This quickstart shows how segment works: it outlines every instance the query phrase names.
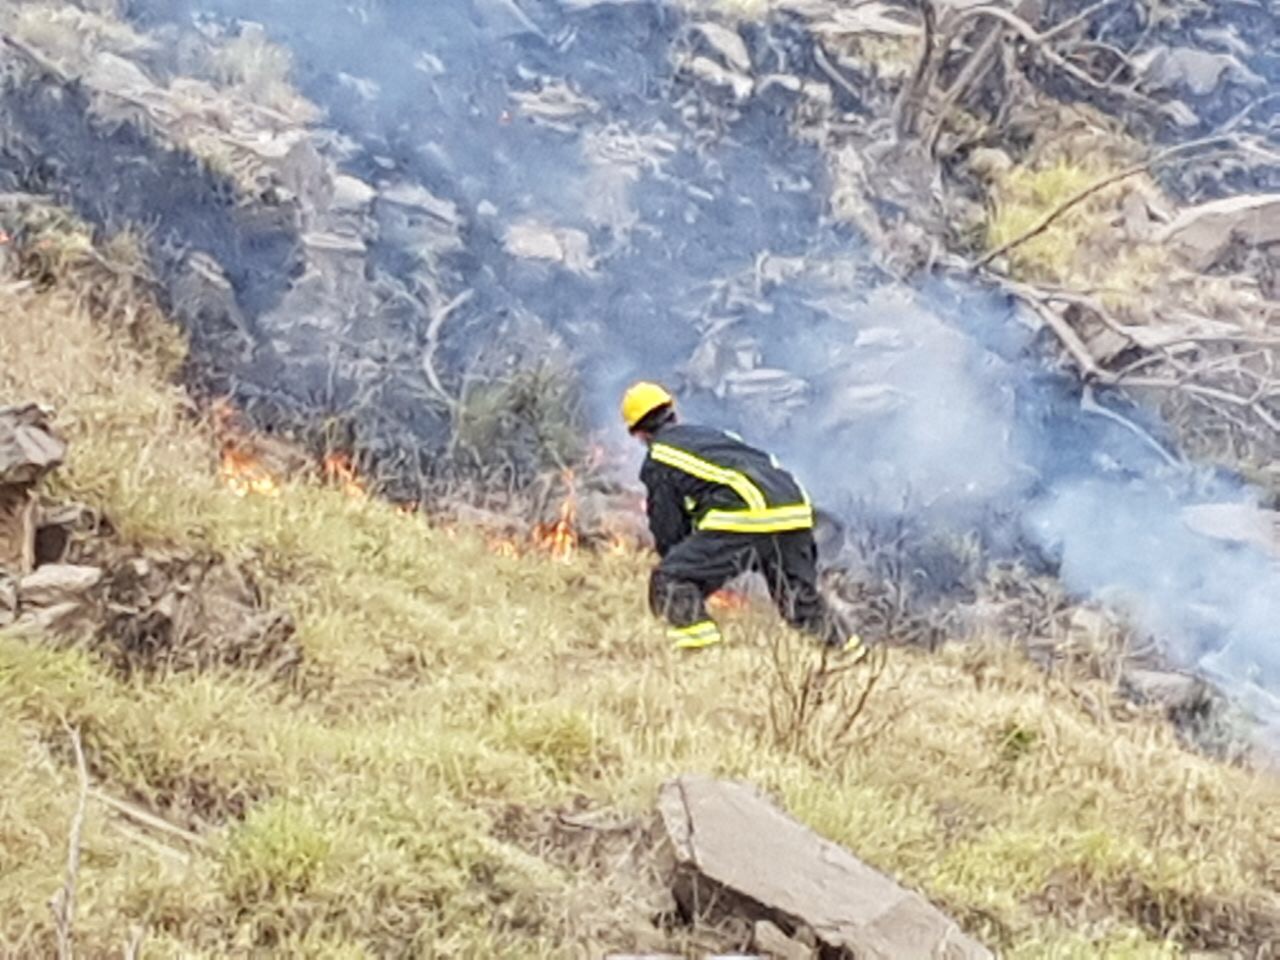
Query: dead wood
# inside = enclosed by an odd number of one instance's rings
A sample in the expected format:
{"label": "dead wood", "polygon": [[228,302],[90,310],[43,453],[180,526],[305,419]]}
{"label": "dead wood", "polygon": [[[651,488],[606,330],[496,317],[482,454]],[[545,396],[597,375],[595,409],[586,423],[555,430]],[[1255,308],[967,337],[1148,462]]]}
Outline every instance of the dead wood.
{"label": "dead wood", "polygon": [[934,63],[936,43],[937,13],[932,0],[919,0],[922,22],[922,40],[920,56],[910,82],[905,84],[894,105],[894,128],[900,140],[914,131],[916,118],[927,89],[931,87],[939,67]]}
{"label": "dead wood", "polygon": [[821,42],[815,42],[813,49],[815,62],[822,71],[837,85],[856,100],[862,100],[862,94],[831,62],[826,55]]}
{"label": "dead wood", "polygon": [[116,813],[140,825],[179,839],[190,845],[201,848],[207,847],[206,841],[197,834],[169,822],[135,805],[111,796],[96,788],[89,791],[92,798]]}
{"label": "dead wood", "polygon": [[76,807],[69,827],[67,868],[63,886],[50,900],[50,907],[54,917],[57,942],[57,953],[59,960],[71,960],[74,954],[74,927],[76,907],[76,895],[80,865],[82,833],[89,789],[89,779],[79,731],[67,728],[76,761],[79,787]]}
{"label": "dead wood", "polygon": [[1238,147],[1233,138],[1222,134],[1215,135],[1176,145],[1156,153],[1146,159],[1103,177],[1077,192],[1058,205],[1025,231],[983,255],[975,264],[976,269],[986,267],[999,257],[1043,233],[1063,216],[1081,203],[1100,192],[1122,181],[1150,170],[1154,167],[1186,154],[1214,145],[1228,144],[1234,148]]}
{"label": "dead wood", "polygon": [[421,362],[423,372],[432,388],[451,411],[456,414],[460,407],[460,402],[445,389],[435,366],[435,356],[439,346],[440,333],[444,324],[454,312],[472,299],[475,291],[467,289],[433,312],[427,331],[426,341]]}

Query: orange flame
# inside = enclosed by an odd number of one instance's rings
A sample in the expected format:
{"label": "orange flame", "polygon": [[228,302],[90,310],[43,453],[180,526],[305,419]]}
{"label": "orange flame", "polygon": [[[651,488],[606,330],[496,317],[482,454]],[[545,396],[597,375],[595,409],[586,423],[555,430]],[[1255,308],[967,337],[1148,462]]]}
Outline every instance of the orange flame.
{"label": "orange flame", "polygon": [[533,539],[536,546],[550,553],[552,557],[561,560],[568,560],[575,555],[578,547],[576,478],[572,469],[565,469],[563,476],[567,490],[566,495],[560,506],[557,520],[550,524],[540,524],[533,533]]}
{"label": "orange flame", "polygon": [[612,534],[604,546],[604,552],[611,556],[627,556],[633,552],[633,545],[625,538],[618,534]]}
{"label": "orange flame", "polygon": [[245,431],[237,421],[237,411],[228,399],[222,398],[213,403],[211,409],[214,431],[221,448],[218,475],[220,482],[239,498],[255,495],[275,498],[280,496],[282,491],[278,479],[254,454],[243,448],[242,441]]}
{"label": "orange flame", "polygon": [[707,606],[711,611],[725,613],[739,612],[749,607],[750,599],[747,595],[731,590],[725,589],[713,593],[707,600]]}
{"label": "orange flame", "polygon": [[251,494],[273,498],[281,496],[281,489],[277,480],[255,457],[231,446],[225,446],[222,452],[221,461],[218,473],[220,481],[235,495],[243,498]]}
{"label": "orange flame", "polygon": [[486,542],[490,551],[496,555],[502,557],[515,558],[520,555],[519,547],[516,541],[512,539],[504,537],[493,536],[488,538]]}
{"label": "orange flame", "polygon": [[350,456],[341,452],[333,452],[324,458],[322,468],[325,477],[340,488],[348,496],[355,499],[368,498],[368,490],[358,473]]}

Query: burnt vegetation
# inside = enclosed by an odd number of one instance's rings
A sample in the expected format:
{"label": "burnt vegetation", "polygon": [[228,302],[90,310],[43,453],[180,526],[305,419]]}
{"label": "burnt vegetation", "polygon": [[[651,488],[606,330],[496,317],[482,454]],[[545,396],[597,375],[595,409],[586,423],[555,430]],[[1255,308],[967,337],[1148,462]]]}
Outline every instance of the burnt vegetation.
{"label": "burnt vegetation", "polygon": [[[1105,590],[1083,601],[1074,542],[1039,537],[1020,511],[1081,474],[1105,476],[1104,500],[1153,477],[1172,488],[1167,515],[1249,477],[1276,497],[1275,206],[1238,192],[1275,188],[1275,106],[1256,81],[1276,76],[1275,18],[1174,3],[854,4],[785,0],[698,5],[378,3],[314,5],[343,43],[260,4],[25,0],[0,14],[0,314],[0,405],[39,400],[70,451],[40,487],[29,569],[0,577],[0,954],[27,955],[571,956],[582,950],[752,950],[753,931],[681,913],[664,877],[652,798],[662,779],[691,768],[757,781],[817,830],[925,895],[1003,956],[1170,956],[1201,949],[1270,957],[1280,931],[1276,782],[1253,750],[1239,702],[1169,663],[1171,645],[1193,660],[1252,634],[1218,618],[1149,620]],[[876,648],[854,668],[817,655],[774,621],[744,582],[716,608],[734,642],[696,664],[669,656],[642,606],[645,533],[620,455],[592,431],[631,357],[678,372],[692,409],[797,441],[840,515],[823,532],[826,583]],[[1275,548],[1256,514],[1185,518],[1236,559]],[[1052,438],[1019,449],[1014,483],[974,451],[1029,432]],[[955,384],[950,403],[917,411],[909,386],[919,379]],[[995,426],[969,446],[946,443],[985,417]]]}

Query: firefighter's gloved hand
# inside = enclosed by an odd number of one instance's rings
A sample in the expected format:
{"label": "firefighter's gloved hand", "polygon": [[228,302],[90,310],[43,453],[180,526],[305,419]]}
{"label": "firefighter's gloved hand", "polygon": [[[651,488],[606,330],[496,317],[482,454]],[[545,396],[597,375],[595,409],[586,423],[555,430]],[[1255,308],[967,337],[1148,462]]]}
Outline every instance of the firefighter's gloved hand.
{"label": "firefighter's gloved hand", "polygon": [[673,628],[668,631],[668,637],[672,640],[674,649],[681,650],[692,650],[701,649],[717,645],[723,642],[723,637],[715,621],[707,620],[687,627]]}

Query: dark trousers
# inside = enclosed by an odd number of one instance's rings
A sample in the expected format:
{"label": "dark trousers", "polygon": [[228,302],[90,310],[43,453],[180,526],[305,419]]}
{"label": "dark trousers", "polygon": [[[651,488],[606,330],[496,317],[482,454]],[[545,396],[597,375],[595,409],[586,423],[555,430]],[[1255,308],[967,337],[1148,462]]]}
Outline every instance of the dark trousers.
{"label": "dark trousers", "polygon": [[653,571],[650,582],[650,606],[654,614],[667,620],[675,628],[689,627],[710,620],[704,600],[738,575],[748,571],[762,573],[776,607],[787,622],[828,644],[841,644],[845,641],[840,624],[817,589],[817,549],[812,531],[806,530],[775,534],[744,534],[698,531],[672,548]]}

